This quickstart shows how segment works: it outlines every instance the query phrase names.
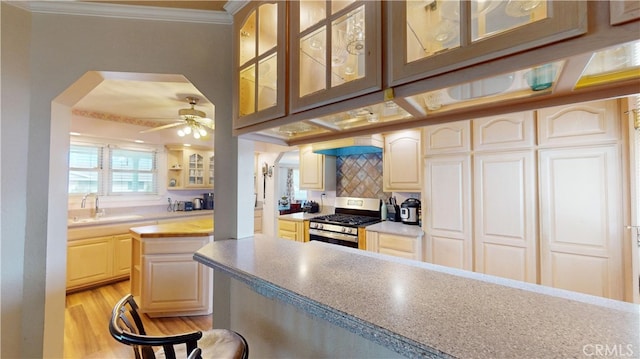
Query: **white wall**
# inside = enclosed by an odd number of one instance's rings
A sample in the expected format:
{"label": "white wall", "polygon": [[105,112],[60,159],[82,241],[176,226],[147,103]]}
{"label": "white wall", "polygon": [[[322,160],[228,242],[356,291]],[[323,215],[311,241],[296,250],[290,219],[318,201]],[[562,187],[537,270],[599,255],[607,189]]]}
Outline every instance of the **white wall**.
{"label": "white wall", "polygon": [[[183,74],[217,107],[216,156],[229,156],[229,161],[235,161],[234,152],[218,146],[218,136],[231,138],[230,126],[218,126],[218,123],[231,122],[231,51],[221,51],[231,48],[231,25],[134,20],[53,14],[29,13],[2,2],[2,104],[2,189],[2,319],[1,358],[62,357],[65,260],[63,253],[66,243],[66,223],[58,222],[56,213],[66,211],[66,177],[48,177],[51,149],[53,162],[67,155],[57,147],[69,142],[63,129],[70,119],[70,103],[62,101],[55,109],[57,114],[69,112],[69,116],[52,126],[52,101],[86,73],[95,70],[168,74]],[[236,172],[224,173],[216,160],[216,187],[224,187],[228,182],[237,187]],[[225,229],[225,221],[216,221],[216,231],[233,232],[238,228]],[[238,191],[229,194],[234,200]],[[7,203],[11,203],[11,211],[6,210]]]}
{"label": "white wall", "polygon": [[[1,195],[0,229],[1,263],[0,274],[1,319],[0,358],[14,358],[23,357],[21,349],[24,333],[36,336],[36,342],[41,341],[42,319],[38,320],[35,316],[32,322],[27,321],[25,313],[33,307],[31,300],[24,304],[24,282],[30,272],[25,270],[25,246],[27,207],[27,183],[25,179],[27,175],[27,157],[29,149],[29,104],[30,100],[29,85],[29,40],[31,36],[31,20],[28,13],[2,3],[0,15],[2,56],[0,75],[1,94],[2,100],[0,129],[0,171]],[[36,270],[41,272],[40,281],[31,283],[36,288],[41,284],[43,271],[41,267]],[[41,295],[37,306],[41,314],[43,299]]]}

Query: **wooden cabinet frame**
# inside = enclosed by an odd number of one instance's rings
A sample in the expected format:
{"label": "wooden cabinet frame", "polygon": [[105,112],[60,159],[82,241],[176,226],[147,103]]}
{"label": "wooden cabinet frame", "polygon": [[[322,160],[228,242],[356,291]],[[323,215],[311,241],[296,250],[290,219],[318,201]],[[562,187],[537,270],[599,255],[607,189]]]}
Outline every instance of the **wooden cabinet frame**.
{"label": "wooden cabinet frame", "polygon": [[[299,1],[290,1],[289,6],[289,63],[290,112],[294,113],[331,103],[366,94],[382,88],[382,50],[381,1],[359,1],[349,5],[335,14],[306,29],[301,34],[299,17],[300,7]],[[365,77],[333,87],[330,86],[331,80],[331,71],[325,71],[326,89],[301,97],[300,92],[299,80],[302,76],[300,72],[300,39],[304,36],[326,26],[326,38],[325,45],[327,49],[331,48],[331,21],[363,5],[365,9],[365,20],[366,24],[365,47],[366,51],[365,64]],[[331,51],[326,51],[325,64],[330,64]],[[330,1],[326,5],[330,8]]]}
{"label": "wooden cabinet frame", "polygon": [[406,9],[404,1],[392,1],[387,4],[387,16],[386,20],[389,25],[387,29],[387,49],[386,53],[390,54],[387,65],[387,83],[393,86],[447,72],[537,47],[584,34],[587,30],[587,6],[585,1],[549,1],[549,17],[496,35],[472,42],[470,38],[470,30],[464,19],[470,19],[470,5],[468,1],[461,1],[461,27],[460,32],[461,42],[460,47],[450,49],[439,54],[409,63],[407,61]]}

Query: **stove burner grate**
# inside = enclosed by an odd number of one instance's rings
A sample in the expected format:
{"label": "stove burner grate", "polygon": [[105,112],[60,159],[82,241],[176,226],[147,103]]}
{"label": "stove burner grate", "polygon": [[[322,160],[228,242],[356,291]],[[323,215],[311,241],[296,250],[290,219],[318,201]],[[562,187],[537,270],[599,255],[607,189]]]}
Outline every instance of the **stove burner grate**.
{"label": "stove burner grate", "polygon": [[327,215],[313,218],[312,221],[317,222],[326,222],[337,223],[347,225],[353,225],[355,226],[360,225],[377,222],[380,220],[376,217],[364,216],[360,215],[338,214],[330,214],[332,215]]}

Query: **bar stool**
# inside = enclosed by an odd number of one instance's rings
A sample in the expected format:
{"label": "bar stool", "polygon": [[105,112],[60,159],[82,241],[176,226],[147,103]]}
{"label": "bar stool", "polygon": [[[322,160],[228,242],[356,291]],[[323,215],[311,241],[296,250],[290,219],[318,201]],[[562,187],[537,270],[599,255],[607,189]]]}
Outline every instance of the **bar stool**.
{"label": "bar stool", "polygon": [[[117,302],[113,309],[109,327],[110,332],[113,338],[122,343],[131,346],[137,359],[156,359],[165,358],[169,359],[188,358],[212,358],[247,359],[249,350],[247,342],[243,336],[231,330],[223,329],[213,329],[203,332],[199,331],[163,336],[153,336],[147,335],[138,311],[138,306],[132,295],[128,294]],[[163,346],[155,353],[153,347]]]}

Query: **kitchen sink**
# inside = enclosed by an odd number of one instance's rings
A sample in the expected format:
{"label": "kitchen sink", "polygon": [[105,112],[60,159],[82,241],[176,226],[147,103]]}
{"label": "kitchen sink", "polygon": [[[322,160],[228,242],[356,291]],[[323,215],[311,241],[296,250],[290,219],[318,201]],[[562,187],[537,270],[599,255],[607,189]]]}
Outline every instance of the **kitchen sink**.
{"label": "kitchen sink", "polygon": [[143,215],[123,215],[119,216],[103,216],[97,217],[81,218],[77,218],[69,219],[69,224],[95,223],[115,222],[122,221],[129,221],[143,218]]}

